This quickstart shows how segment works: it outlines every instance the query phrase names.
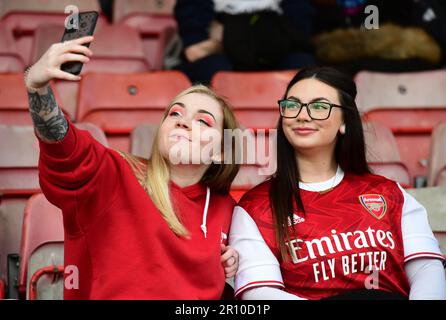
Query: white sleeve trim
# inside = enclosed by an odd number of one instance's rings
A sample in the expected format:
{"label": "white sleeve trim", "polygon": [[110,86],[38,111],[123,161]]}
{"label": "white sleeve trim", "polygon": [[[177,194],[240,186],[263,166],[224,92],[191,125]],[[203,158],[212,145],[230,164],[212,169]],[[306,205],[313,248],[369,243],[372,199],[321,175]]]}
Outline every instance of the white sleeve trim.
{"label": "white sleeve trim", "polygon": [[445,260],[440,250],[438,242],[433,233],[429,224],[426,210],[414,197],[409,194],[398,184],[398,186],[402,193],[404,198],[404,202],[402,212],[401,224],[404,249],[404,262],[406,263],[412,260],[424,257]]}
{"label": "white sleeve trim", "polygon": [[229,238],[229,245],[239,252],[239,267],[235,277],[234,283],[235,297],[239,296],[242,292],[248,289],[261,286],[265,286],[284,287],[279,262],[269,248],[259,231],[255,222],[245,210],[239,206],[235,206],[233,214]]}
{"label": "white sleeve trim", "polygon": [[244,291],[242,297],[243,300],[308,300],[298,296],[277,288],[265,287],[256,287],[258,288],[253,288],[249,290]]}

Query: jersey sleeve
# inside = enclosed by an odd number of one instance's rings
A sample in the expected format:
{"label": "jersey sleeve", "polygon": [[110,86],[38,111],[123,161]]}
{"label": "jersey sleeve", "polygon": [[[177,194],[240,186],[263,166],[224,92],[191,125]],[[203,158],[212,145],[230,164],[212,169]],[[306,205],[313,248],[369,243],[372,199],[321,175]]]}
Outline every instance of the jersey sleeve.
{"label": "jersey sleeve", "polygon": [[399,185],[398,185],[404,197],[404,203],[402,211],[402,232],[404,248],[404,262],[406,263],[414,259],[422,258],[430,258],[441,259],[444,263],[444,258],[440,250],[439,245],[432,231],[428,221],[427,211],[414,197],[409,194]]}
{"label": "jersey sleeve", "polygon": [[76,233],[85,228],[102,212],[106,209],[105,205],[113,202],[119,169],[116,162],[110,154],[110,150],[94,139],[88,131],[77,129],[67,118],[69,125],[68,132],[62,140],[54,143],[47,143],[39,139],[40,152],[39,163],[39,183],[44,194],[49,201],[62,210],[64,217],[65,230],[70,233]]}
{"label": "jersey sleeve", "polygon": [[234,209],[229,238],[229,244],[239,252],[239,267],[235,277],[235,281],[234,285],[235,295],[237,297],[244,291],[251,288],[263,286],[284,287],[279,262],[269,248],[259,231],[255,222],[247,212],[241,206],[236,206]]}

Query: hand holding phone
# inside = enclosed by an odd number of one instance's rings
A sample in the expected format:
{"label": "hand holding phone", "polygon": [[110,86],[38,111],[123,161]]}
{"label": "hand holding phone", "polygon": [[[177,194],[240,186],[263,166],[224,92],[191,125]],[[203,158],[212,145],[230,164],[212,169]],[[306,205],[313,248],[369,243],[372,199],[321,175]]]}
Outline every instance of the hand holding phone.
{"label": "hand holding phone", "polygon": [[[87,36],[91,36],[93,35],[98,18],[99,14],[95,11],[91,11],[87,12],[80,12],[78,15],[78,24],[74,25],[78,28],[67,28],[66,26],[61,42],[69,41]],[[79,75],[83,67],[83,63],[79,61],[72,61],[61,64],[61,70],[70,73],[74,75]],[[88,47],[89,47],[90,42],[82,45]]]}

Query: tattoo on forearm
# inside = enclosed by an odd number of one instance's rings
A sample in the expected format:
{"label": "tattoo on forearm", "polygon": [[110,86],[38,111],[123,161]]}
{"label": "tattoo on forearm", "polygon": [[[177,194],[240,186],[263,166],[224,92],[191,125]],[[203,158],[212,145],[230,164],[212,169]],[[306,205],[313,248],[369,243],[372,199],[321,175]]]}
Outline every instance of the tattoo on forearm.
{"label": "tattoo on forearm", "polygon": [[52,142],[62,140],[68,131],[68,123],[63,113],[57,104],[52,91],[48,85],[46,94],[32,93],[28,92],[30,109],[30,113],[35,127],[40,137],[45,141]]}

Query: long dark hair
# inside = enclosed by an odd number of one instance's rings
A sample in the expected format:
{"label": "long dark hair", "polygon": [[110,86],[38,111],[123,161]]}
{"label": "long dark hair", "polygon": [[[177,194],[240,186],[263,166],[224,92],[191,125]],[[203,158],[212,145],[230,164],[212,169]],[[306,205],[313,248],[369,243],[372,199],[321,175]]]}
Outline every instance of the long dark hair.
{"label": "long dark hair", "polygon": [[[286,98],[290,89],[298,82],[302,80],[312,78],[320,81],[336,89],[342,106],[349,107],[349,109],[342,109],[345,126],[345,135],[338,134],[335,149],[335,160],[345,173],[350,173],[362,175],[370,172],[366,160],[363,130],[360,116],[355,101],[357,90],[353,79],[348,75],[336,69],[329,67],[314,67],[303,69],[297,73],[288,85],[284,97]],[[287,139],[283,131],[282,120],[280,116],[277,127],[277,170],[271,181],[271,188],[269,192],[270,202],[275,224],[275,231],[276,239],[283,260],[288,261],[285,241],[290,239],[288,220],[293,221],[293,214],[295,206],[305,214],[305,210],[301,198],[298,183],[300,178],[298,165],[294,148]],[[294,228],[294,236],[296,232]]]}

